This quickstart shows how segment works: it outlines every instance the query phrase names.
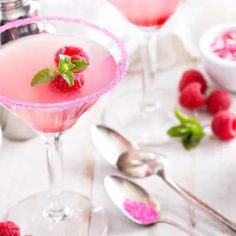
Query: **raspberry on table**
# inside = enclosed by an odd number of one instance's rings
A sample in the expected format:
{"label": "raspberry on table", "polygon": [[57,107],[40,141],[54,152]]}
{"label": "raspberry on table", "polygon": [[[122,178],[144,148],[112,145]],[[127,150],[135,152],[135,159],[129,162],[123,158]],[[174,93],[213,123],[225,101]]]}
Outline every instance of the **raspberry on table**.
{"label": "raspberry on table", "polygon": [[75,73],[74,76],[75,76],[74,80],[74,84],[73,86],[69,86],[67,82],[65,80],[61,75],[58,75],[55,80],[52,81],[49,85],[51,88],[57,91],[65,93],[71,92],[75,92],[79,90],[84,84],[84,78],[83,74],[79,73]]}
{"label": "raspberry on table", "polygon": [[214,117],[212,121],[211,127],[214,134],[219,138],[223,140],[229,140],[233,139],[236,135],[236,116],[232,113],[229,111],[219,111]]}
{"label": "raspberry on table", "polygon": [[56,52],[54,60],[55,60],[56,66],[58,66],[59,60],[59,54],[70,56],[71,60],[82,60],[88,62],[89,62],[89,58],[88,56],[83,49],[78,47],[72,46],[66,46],[61,48]]}
{"label": "raspberry on table", "polygon": [[220,111],[229,109],[232,103],[230,94],[224,90],[220,89],[217,89],[211,93],[207,99],[206,103],[208,112],[212,114],[215,114]]}
{"label": "raspberry on table", "polygon": [[197,70],[193,69],[192,69],[185,71],[183,74],[179,84],[179,90],[180,92],[187,86],[193,82],[198,82],[201,86],[201,92],[204,93],[205,93],[206,89],[207,89],[207,85],[206,81],[203,76],[202,73]]}
{"label": "raspberry on table", "polygon": [[192,82],[185,87],[180,94],[179,101],[180,105],[188,109],[194,109],[199,108],[204,106],[206,102],[206,98],[204,94],[202,94],[201,89],[201,84],[197,82]]}
{"label": "raspberry on table", "polygon": [[14,223],[10,221],[5,221],[7,222],[1,222],[0,225],[0,236],[20,236],[20,230],[18,226]]}

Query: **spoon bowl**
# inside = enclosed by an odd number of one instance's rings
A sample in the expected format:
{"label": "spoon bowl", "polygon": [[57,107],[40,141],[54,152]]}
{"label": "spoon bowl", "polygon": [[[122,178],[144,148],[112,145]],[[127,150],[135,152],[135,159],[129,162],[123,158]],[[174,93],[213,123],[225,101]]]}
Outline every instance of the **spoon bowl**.
{"label": "spoon bowl", "polygon": [[126,151],[121,154],[118,159],[116,163],[117,168],[122,172],[129,176],[137,178],[142,178],[150,176],[156,174],[160,171],[164,169],[167,162],[167,158],[162,154],[156,152],[152,152],[143,150],[133,149],[128,150],[130,151]]}
{"label": "spoon bowl", "polygon": [[106,176],[104,180],[104,185],[107,193],[110,198],[115,205],[121,210],[123,214],[131,220],[138,224],[145,225],[150,225],[157,222],[155,222],[144,224],[126,211],[124,205],[126,201],[131,201],[143,203],[147,205],[152,207],[154,209],[159,213],[161,208],[160,209],[160,204],[153,198],[141,187],[133,182],[125,178],[117,176],[111,175],[113,176]]}
{"label": "spoon bowl", "polygon": [[133,144],[127,139],[123,136],[114,130],[108,127],[101,125],[96,125],[91,127],[91,138],[96,148],[103,157],[114,167],[116,167],[116,163],[121,153],[137,147],[137,146]]}
{"label": "spoon bowl", "polygon": [[104,185],[107,193],[111,200],[126,217],[137,224],[147,226],[155,224],[164,223],[174,227],[179,230],[189,235],[193,232],[191,232],[181,225],[173,221],[160,218],[161,207],[158,201],[150,196],[144,189],[135,183],[123,177],[111,175],[112,176],[106,176],[104,180]]}

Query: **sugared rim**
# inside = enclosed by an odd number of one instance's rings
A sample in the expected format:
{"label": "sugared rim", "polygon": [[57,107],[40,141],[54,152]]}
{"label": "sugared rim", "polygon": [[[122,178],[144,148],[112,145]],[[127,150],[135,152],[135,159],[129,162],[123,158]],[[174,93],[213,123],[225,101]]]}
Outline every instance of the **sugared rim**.
{"label": "sugared rim", "polygon": [[222,34],[226,32],[231,30],[235,30],[236,32],[236,22],[227,22],[225,23],[219,24],[215,26],[214,26],[204,33],[200,39],[200,43],[199,44],[202,55],[203,54],[211,60],[221,65],[223,65],[231,67],[235,67],[236,65],[235,61],[225,60],[227,59],[222,58],[217,55],[211,50],[210,45],[213,41],[215,37],[216,37],[220,34]]}
{"label": "sugared rim", "polygon": [[120,60],[117,66],[115,78],[105,87],[95,92],[81,98],[77,98],[73,100],[57,103],[34,103],[19,101],[12,99],[10,99],[4,96],[0,96],[0,103],[11,106],[14,106],[19,108],[32,109],[66,109],[74,106],[78,106],[97,99],[103,94],[109,91],[117,84],[123,79],[127,71],[128,66],[127,57],[127,53],[124,46],[123,42],[121,41],[114,35],[106,29],[99,26],[88,21],[79,18],[65,17],[60,17],[54,16],[56,17],[36,17],[23,19],[8,23],[0,27],[0,34],[5,31],[13,28],[29,24],[34,22],[53,21],[59,21],[66,22],[83,25],[89,27],[102,33],[108,37],[113,40],[120,52]]}

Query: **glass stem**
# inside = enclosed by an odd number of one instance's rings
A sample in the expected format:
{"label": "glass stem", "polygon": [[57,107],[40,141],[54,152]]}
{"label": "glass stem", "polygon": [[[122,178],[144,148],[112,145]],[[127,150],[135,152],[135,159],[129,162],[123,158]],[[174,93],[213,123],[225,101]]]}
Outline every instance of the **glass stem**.
{"label": "glass stem", "polygon": [[144,32],[145,39],[141,50],[141,58],[143,70],[142,77],[142,85],[143,97],[141,107],[141,111],[144,112],[149,112],[153,111],[157,109],[157,107],[156,100],[155,102],[150,94],[150,91],[152,91],[154,83],[154,78],[152,75],[151,58],[149,49],[149,45],[152,34],[149,32]]}
{"label": "glass stem", "polygon": [[65,205],[64,198],[62,193],[63,183],[63,170],[62,165],[63,167],[62,150],[61,135],[59,132],[58,134],[46,135],[46,144],[47,162],[49,177],[49,186],[50,202],[47,211],[48,216],[55,221],[59,221],[65,218],[66,216],[65,209]]}

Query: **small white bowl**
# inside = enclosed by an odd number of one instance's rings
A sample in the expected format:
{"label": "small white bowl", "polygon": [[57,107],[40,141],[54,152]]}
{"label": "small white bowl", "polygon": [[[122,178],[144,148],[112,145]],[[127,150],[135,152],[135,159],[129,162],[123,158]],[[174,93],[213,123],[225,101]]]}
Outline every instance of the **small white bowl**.
{"label": "small white bowl", "polygon": [[228,31],[235,30],[236,32],[236,22],[231,22],[229,23],[224,23],[216,26],[210,29],[205,33],[203,35],[200,39],[200,41],[201,61],[206,71],[209,75],[213,82],[217,83],[217,84],[226,89],[232,92],[236,92],[236,61],[229,61],[231,60],[221,58],[214,53],[211,49],[210,46],[214,39],[221,34]]}

